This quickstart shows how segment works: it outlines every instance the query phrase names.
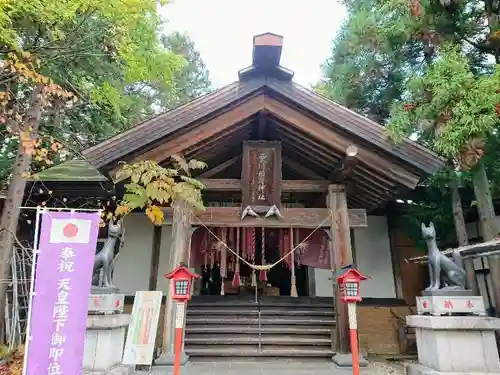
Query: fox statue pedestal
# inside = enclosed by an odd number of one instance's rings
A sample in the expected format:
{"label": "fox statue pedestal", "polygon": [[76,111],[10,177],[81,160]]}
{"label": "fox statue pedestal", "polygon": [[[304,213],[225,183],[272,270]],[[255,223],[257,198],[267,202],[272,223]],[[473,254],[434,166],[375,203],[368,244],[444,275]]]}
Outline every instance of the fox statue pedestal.
{"label": "fox statue pedestal", "polygon": [[133,366],[128,366],[122,365],[122,361],[125,339],[126,330],[130,322],[130,314],[123,314],[123,302],[124,296],[117,293],[116,289],[92,287],[92,293],[89,297],[89,312],[87,318],[87,328],[85,336],[84,359],[84,375],[128,375],[133,373]]}
{"label": "fox statue pedestal", "polygon": [[101,251],[97,253],[94,261],[93,278],[91,293],[88,300],[88,311],[84,350],[83,375],[129,375],[133,373],[133,366],[123,365],[122,361],[125,341],[125,334],[130,322],[130,314],[123,314],[124,300],[124,295],[119,293],[118,289],[113,286],[112,277],[115,255],[115,246],[122,233],[122,222],[113,223],[111,220],[108,224],[108,237]]}
{"label": "fox statue pedestal", "polygon": [[433,291],[423,291],[421,297],[416,297],[417,309],[417,313],[420,315],[424,315],[429,314],[434,316],[464,314],[471,315],[486,316],[486,312],[482,296],[477,296],[470,290],[464,290],[448,288],[444,288]]}
{"label": "fox statue pedestal", "polygon": [[500,319],[496,318],[472,316],[427,316],[415,315],[406,317],[408,325],[416,328],[416,334],[419,364],[412,364],[406,367],[406,375],[487,375],[500,374],[500,362],[496,344],[495,331],[500,329]]}
{"label": "fox statue pedestal", "polygon": [[406,320],[408,326],[415,328],[419,363],[406,366],[406,375],[487,375],[500,374],[500,362],[496,342],[495,331],[500,329],[500,319],[496,318],[486,317],[484,303],[481,296],[475,296],[472,291],[466,289],[467,285],[466,274],[462,258],[458,250],[453,250],[450,258],[440,252],[436,242],[436,234],[434,226],[431,222],[428,228],[422,223],[422,234],[427,243],[428,251],[428,262],[430,277],[430,285],[417,300],[417,308],[419,315],[408,316]]}
{"label": "fox statue pedestal", "polygon": [[132,375],[134,367],[122,365],[122,360],[126,330],[130,322],[130,314],[107,314],[105,315],[88,315],[87,320],[87,329],[85,339],[83,370],[83,375]]}

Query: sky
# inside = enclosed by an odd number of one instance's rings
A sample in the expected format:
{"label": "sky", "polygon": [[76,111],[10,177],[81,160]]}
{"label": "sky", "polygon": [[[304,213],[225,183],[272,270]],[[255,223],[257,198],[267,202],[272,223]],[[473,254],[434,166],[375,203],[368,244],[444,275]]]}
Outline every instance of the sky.
{"label": "sky", "polygon": [[294,81],[307,87],[315,83],[322,77],[321,65],[330,54],[332,42],[345,16],[344,8],[335,0],[173,0],[171,4],[162,7],[161,14],[169,21],[164,30],[168,32],[176,31],[187,32],[194,42],[208,68],[213,85],[217,88],[235,81],[239,70],[251,65],[252,47],[252,36],[269,31],[284,36],[281,65],[295,72]]}

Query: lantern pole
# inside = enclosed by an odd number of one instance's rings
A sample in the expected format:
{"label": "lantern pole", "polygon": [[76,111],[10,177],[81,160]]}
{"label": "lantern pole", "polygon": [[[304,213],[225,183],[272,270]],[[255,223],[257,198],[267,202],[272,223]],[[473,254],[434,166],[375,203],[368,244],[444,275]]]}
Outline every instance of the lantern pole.
{"label": "lantern pole", "polygon": [[173,349],[174,353],[173,372],[174,375],[179,375],[180,373],[181,360],[183,348],[183,343],[186,309],[186,302],[191,299],[192,287],[193,278],[199,278],[200,276],[190,271],[184,263],[181,263],[176,269],[169,273],[164,275],[164,277],[171,280],[171,297],[175,305],[174,345]]}
{"label": "lantern pole", "polygon": [[359,352],[357,327],[356,306],[356,302],[348,302],[348,315],[350,334],[350,342],[351,346],[353,375],[359,375],[360,371],[359,360]]}
{"label": "lantern pole", "polygon": [[185,309],[186,303],[183,301],[176,301],[176,310],[174,340],[174,368],[173,375],[179,375],[180,373],[181,356],[182,350],[183,333],[185,317]]}

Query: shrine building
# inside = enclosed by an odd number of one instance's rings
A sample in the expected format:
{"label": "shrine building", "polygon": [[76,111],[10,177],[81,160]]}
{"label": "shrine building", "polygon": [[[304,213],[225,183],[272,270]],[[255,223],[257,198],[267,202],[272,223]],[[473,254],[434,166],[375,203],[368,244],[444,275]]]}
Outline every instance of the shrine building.
{"label": "shrine building", "polygon": [[[410,290],[413,280],[426,275],[404,262],[406,245],[395,233],[391,202],[439,170],[444,163],[440,157],[409,139],[395,145],[388,139],[382,126],[293,82],[293,72],[280,65],[283,37],[269,33],[254,37],[252,65],[239,71],[237,81],[172,110],[148,119],[128,130],[84,151],[85,160],[70,161],[41,173],[39,177],[56,194],[72,191],[73,196],[118,197],[123,193],[123,182],[114,180],[118,163],[151,160],[167,166],[173,154],[205,162],[209,166],[194,176],[204,183],[203,199],[207,210],[197,213],[181,204],[166,209],[166,220],[163,226],[153,226],[144,213],[130,213],[124,220],[125,234],[114,271],[114,284],[125,294],[129,310],[136,291],[161,290],[167,295],[170,286],[163,275],[173,270],[180,259],[202,278],[194,285],[194,296],[187,309],[186,353],[192,357],[304,357],[331,358],[334,353],[349,351],[346,309],[335,302],[333,276],[342,267],[354,266],[370,278],[361,284],[363,300],[359,308],[360,347],[363,353],[396,354],[403,351],[396,315],[403,319],[420,290]],[[165,297],[166,309],[162,310],[157,342],[160,351],[171,344],[172,307]]]}

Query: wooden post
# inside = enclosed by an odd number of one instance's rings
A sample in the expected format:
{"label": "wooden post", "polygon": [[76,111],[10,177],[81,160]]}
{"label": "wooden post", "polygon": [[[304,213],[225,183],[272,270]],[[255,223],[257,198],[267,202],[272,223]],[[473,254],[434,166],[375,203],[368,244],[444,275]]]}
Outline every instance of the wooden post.
{"label": "wooden post", "polygon": [[162,226],[154,226],[153,240],[151,260],[150,268],[149,291],[155,291],[157,287],[158,273],[160,256],[160,252],[162,235]]}
{"label": "wooden post", "polygon": [[[347,204],[345,190],[342,185],[329,185],[327,197],[327,207],[331,210],[332,218],[331,235],[335,265],[335,275],[338,276],[340,269],[345,266],[353,263],[347,211]],[[349,341],[349,330],[347,310],[345,304],[341,303],[338,288],[335,281],[334,295],[336,315],[336,353],[341,354],[346,354],[350,352]]]}
{"label": "wooden post", "polygon": [[[346,266],[353,265],[353,254],[351,242],[351,237],[345,185],[331,185],[328,186],[327,205],[333,215],[331,227],[331,244],[333,248],[333,259],[335,263],[335,272],[334,277],[339,275],[341,268]],[[336,346],[335,350],[336,354],[333,358],[334,363],[341,367],[352,367],[352,359],[350,347],[350,332],[347,305],[341,302],[339,292],[339,288],[334,278],[334,294],[336,317]],[[360,357],[360,366],[366,366],[368,363],[364,358]]]}
{"label": "wooden post", "polygon": [[[180,264],[188,262],[189,256],[188,246],[190,242],[188,237],[194,231],[190,231],[190,226],[189,219],[190,211],[185,202],[177,201],[173,204],[172,239],[169,258],[169,265],[172,270]],[[174,327],[176,310],[172,298],[169,280],[165,306],[162,354],[155,363],[162,365],[173,365],[174,359]],[[185,364],[189,358],[182,352],[181,364]]]}

